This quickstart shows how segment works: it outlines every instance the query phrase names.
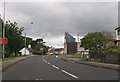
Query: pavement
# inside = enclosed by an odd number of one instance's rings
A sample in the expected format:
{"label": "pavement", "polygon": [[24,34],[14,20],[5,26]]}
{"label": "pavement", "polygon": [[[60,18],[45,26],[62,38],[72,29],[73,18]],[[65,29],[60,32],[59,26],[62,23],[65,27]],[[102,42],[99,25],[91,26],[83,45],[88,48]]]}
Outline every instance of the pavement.
{"label": "pavement", "polygon": [[22,57],[10,60],[2,61],[0,61],[0,72],[4,71],[8,68],[20,62],[21,61],[25,60],[25,59],[30,57],[34,55],[29,55],[31,56]]}
{"label": "pavement", "polygon": [[120,71],[120,67],[119,69],[120,65],[116,64],[102,63],[98,62],[86,61],[82,61],[82,59],[80,58],[66,58],[62,56],[63,57],[60,56],[59,58],[62,60],[66,61],[70,61],[75,62],[81,64],[90,65],[91,66],[104,68],[113,70]]}

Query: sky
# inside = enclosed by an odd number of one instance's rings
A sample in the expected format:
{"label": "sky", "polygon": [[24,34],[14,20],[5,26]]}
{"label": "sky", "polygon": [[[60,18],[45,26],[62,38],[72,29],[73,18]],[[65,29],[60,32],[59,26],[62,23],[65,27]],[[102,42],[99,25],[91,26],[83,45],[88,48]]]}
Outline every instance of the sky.
{"label": "sky", "polygon": [[[64,32],[68,32],[76,38],[78,31],[81,39],[83,37],[89,32],[112,32],[114,35],[115,31],[115,28],[118,27],[118,3],[116,2],[6,2],[5,12],[5,16],[6,20],[11,20],[13,23],[14,21],[18,22],[18,26],[20,27],[24,27],[25,29],[23,33],[23,36],[25,32],[26,33],[28,37],[29,36],[35,39],[38,38],[43,37],[46,43],[46,45],[51,46],[58,48],[63,47],[64,45]],[[3,12],[3,3],[0,3],[0,5],[1,15]],[[30,23],[33,22],[33,24]]]}

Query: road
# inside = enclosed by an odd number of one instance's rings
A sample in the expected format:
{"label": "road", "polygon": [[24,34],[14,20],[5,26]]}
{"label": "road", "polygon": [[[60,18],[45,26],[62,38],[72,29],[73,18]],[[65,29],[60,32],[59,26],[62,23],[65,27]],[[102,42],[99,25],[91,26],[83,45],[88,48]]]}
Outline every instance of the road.
{"label": "road", "polygon": [[3,72],[3,80],[114,80],[118,79],[117,76],[118,76],[118,72],[113,70],[103,69],[105,68],[94,67],[86,65],[76,63],[68,61],[65,61],[61,60],[55,56],[46,56],[42,55],[40,56],[35,56],[28,58],[25,60],[20,62],[15,65],[14,65],[6,70],[6,71]]}

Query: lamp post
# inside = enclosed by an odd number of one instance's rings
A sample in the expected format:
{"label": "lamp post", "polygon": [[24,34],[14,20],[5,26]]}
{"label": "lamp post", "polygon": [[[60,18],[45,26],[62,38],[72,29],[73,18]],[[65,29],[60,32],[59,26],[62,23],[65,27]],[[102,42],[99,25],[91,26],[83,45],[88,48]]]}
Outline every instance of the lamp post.
{"label": "lamp post", "polygon": [[[25,34],[25,45],[24,43],[25,47],[25,56],[26,54],[26,50],[27,46],[26,39],[26,32]],[[29,23],[32,25],[33,23],[34,22]]]}

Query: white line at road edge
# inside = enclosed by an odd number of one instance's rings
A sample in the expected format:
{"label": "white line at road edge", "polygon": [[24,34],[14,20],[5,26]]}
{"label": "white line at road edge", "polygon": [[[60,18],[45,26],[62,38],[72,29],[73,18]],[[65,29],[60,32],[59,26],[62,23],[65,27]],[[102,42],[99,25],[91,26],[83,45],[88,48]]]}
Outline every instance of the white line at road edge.
{"label": "white line at road edge", "polygon": [[60,68],[54,65],[52,65],[54,68],[58,69]]}
{"label": "white line at road edge", "polygon": [[77,79],[78,77],[64,70],[60,70],[63,72]]}

